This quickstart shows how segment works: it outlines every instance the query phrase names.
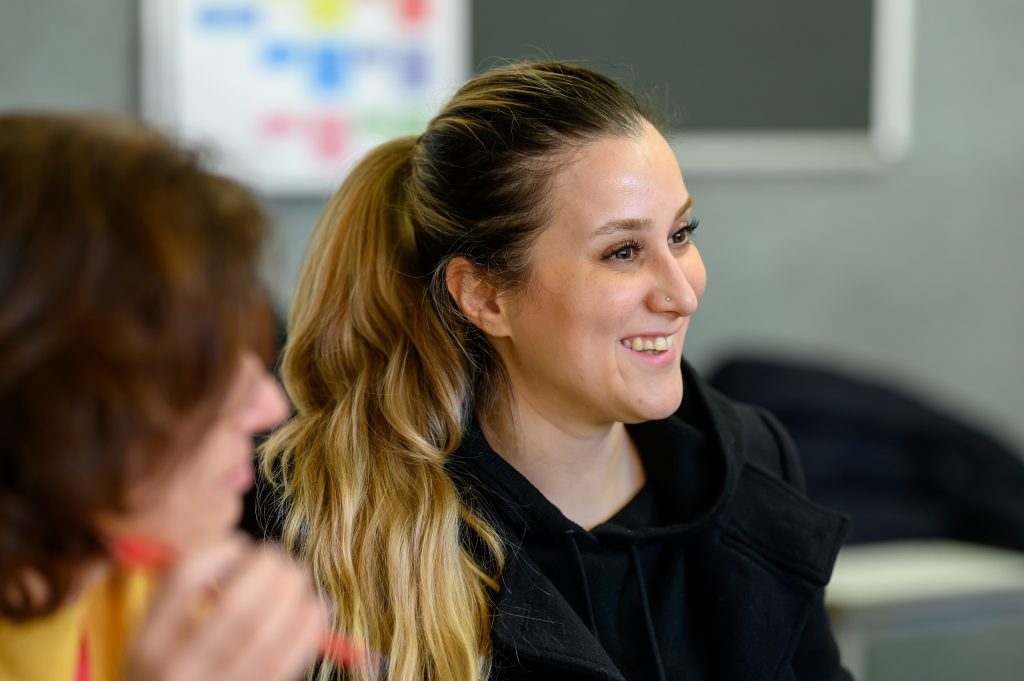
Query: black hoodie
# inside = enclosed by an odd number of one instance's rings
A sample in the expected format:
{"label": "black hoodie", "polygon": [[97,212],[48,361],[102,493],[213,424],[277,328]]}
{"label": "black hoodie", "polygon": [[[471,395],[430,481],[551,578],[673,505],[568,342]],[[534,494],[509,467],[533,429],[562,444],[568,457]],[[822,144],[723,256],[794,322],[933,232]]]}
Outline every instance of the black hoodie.
{"label": "black hoodie", "polygon": [[627,426],[643,460],[647,481],[643,489],[613,517],[588,531],[562,515],[531,483],[490,448],[476,423],[468,430],[450,468],[468,496],[506,538],[508,561],[493,606],[492,637],[495,653],[494,679],[605,679],[621,681],[684,679],[805,679],[817,681],[851,678],[841,667],[820,598],[847,527],[846,519],[814,505],[803,496],[801,474],[795,451],[783,431],[769,414],[727,400],[704,385],[696,373],[684,365],[685,398],[679,412],[666,420]]}

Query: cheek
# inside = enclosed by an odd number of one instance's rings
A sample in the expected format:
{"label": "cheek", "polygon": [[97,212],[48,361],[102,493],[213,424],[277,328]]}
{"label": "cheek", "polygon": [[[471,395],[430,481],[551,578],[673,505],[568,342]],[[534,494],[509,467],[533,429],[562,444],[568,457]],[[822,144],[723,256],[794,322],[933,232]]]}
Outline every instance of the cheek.
{"label": "cheek", "polygon": [[606,287],[595,302],[594,309],[602,327],[612,336],[612,340],[618,341],[622,337],[646,328],[644,324],[637,326],[638,316],[642,316],[647,309],[646,294],[640,287],[623,284],[619,286]]}
{"label": "cheek", "polygon": [[511,361],[523,364],[523,371],[540,376],[561,376],[560,380],[592,382],[594,370],[608,371],[615,362],[615,342],[636,326],[630,323],[643,303],[643,292],[623,278],[588,268],[581,273],[574,262],[546,266],[543,271],[558,274],[535,281],[534,287],[520,309],[513,338],[514,351],[518,358]]}
{"label": "cheek", "polygon": [[556,296],[557,303],[546,316],[549,327],[560,328],[570,347],[594,349],[608,345],[622,334],[636,311],[637,307],[643,303],[643,295],[628,286],[608,285],[595,277],[565,295]]}
{"label": "cheek", "polygon": [[223,456],[217,456],[228,443],[215,436],[208,436],[197,451],[159,478],[142,485],[133,493],[132,511],[126,521],[131,531],[166,542],[181,550],[202,546],[220,538],[236,524],[241,510],[241,492],[226,487],[224,480],[227,467]]}

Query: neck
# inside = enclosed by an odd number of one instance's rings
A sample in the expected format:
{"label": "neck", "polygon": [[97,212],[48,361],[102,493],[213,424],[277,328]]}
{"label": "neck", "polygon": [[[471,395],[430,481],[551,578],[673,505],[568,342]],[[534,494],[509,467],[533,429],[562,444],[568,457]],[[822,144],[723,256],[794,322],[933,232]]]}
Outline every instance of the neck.
{"label": "neck", "polygon": [[555,423],[521,399],[514,407],[514,416],[500,406],[481,416],[483,429],[489,444],[527,479],[568,518],[586,530],[610,518],[633,497],[645,482],[644,471],[638,453],[623,424],[588,425]]}

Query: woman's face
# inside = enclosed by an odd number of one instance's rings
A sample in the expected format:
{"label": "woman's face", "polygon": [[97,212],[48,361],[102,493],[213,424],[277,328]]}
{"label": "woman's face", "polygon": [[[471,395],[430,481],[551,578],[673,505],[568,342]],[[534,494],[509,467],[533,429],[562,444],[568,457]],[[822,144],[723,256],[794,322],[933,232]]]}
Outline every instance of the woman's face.
{"label": "woman's face", "polygon": [[283,392],[255,354],[245,351],[240,360],[219,410],[189,452],[183,453],[169,470],[135,486],[129,493],[129,516],[116,521],[113,532],[138,535],[167,544],[179,551],[187,551],[223,537],[238,523],[242,508],[242,497],[254,482],[253,436],[277,425],[287,416],[288,408]]}
{"label": "woman's face", "polygon": [[685,332],[706,285],[706,272],[696,246],[689,241],[691,202],[673,151],[659,132],[647,123],[641,138],[607,137],[586,145],[556,177],[552,191],[553,219],[537,239],[532,254],[532,281],[507,314],[507,336],[492,339],[510,374],[517,401],[527,401],[533,409],[558,423],[604,425],[616,422],[636,422],[667,417],[680,406],[683,388],[679,366]]}

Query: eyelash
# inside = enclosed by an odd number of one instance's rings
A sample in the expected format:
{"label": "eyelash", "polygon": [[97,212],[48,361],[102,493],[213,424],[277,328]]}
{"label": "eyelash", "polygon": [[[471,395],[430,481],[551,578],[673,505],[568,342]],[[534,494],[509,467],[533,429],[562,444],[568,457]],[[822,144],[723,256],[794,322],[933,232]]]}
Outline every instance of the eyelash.
{"label": "eyelash", "polygon": [[[631,251],[634,256],[643,252],[646,247],[642,242],[630,239],[619,244],[609,251],[603,258],[605,260],[632,260],[633,257],[627,258],[616,258],[615,255],[627,249]],[[688,222],[681,226],[680,229],[673,233],[671,239],[682,233],[683,241],[671,242],[671,246],[685,246],[691,243],[692,235],[696,230],[701,222],[698,218],[691,218]]]}

